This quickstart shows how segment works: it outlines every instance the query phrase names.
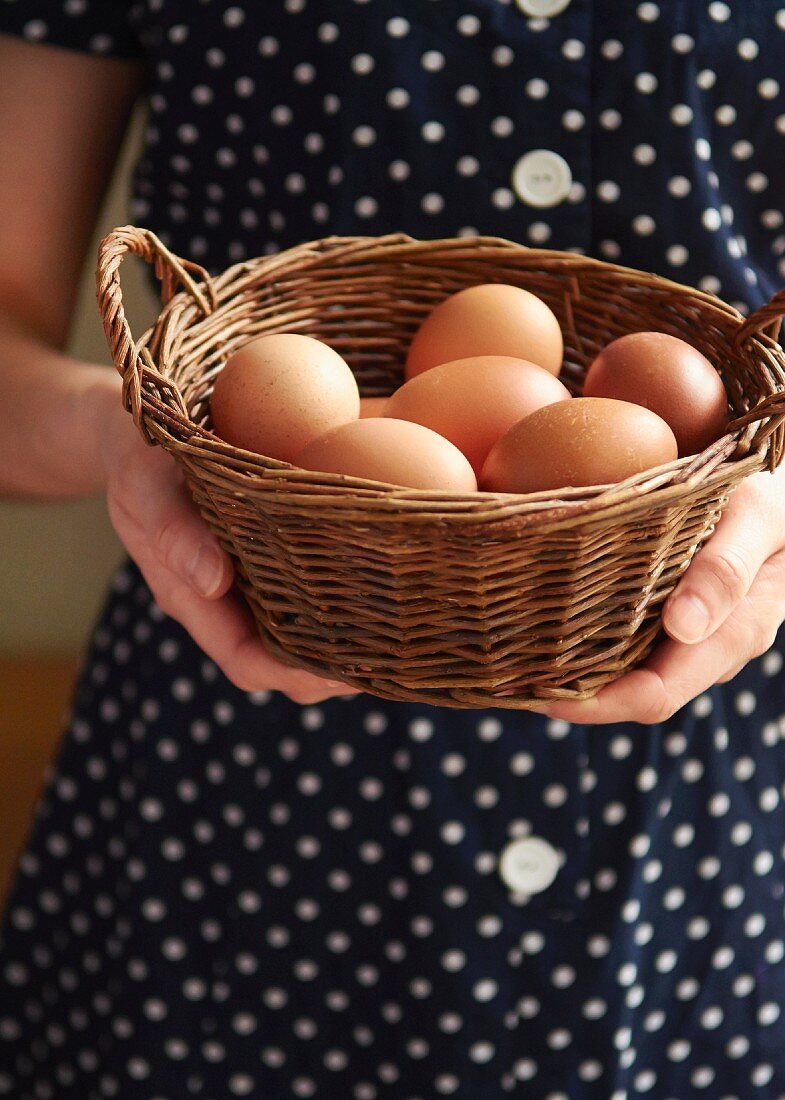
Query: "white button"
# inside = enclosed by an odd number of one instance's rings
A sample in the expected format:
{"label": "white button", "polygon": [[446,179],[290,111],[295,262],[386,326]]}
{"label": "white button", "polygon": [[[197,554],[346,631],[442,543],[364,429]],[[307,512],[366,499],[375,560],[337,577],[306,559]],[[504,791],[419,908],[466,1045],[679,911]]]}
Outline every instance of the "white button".
{"label": "white button", "polygon": [[526,14],[533,17],[548,17],[558,14],[568,7],[571,0],[517,0],[518,7]]}
{"label": "white button", "polygon": [[553,881],[558,871],[559,861],[556,851],[549,843],[538,837],[531,836],[514,840],[502,852],[499,863],[499,873],[506,884],[512,891],[528,894],[538,893],[546,889]]}
{"label": "white button", "polygon": [[538,208],[547,208],[559,204],[568,196],[572,183],[572,174],[568,164],[559,154],[549,150],[540,149],[531,151],[520,158],[513,167],[511,181],[513,189],[520,199],[528,205]]}

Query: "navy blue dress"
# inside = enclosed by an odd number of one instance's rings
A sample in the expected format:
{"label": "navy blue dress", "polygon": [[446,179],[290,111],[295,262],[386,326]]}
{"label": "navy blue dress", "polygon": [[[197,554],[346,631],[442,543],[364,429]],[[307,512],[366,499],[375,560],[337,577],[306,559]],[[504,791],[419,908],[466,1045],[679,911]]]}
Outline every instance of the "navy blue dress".
{"label": "navy blue dress", "polygon": [[[19,1100],[162,1100],[313,1097],[340,1100],[497,1100],[509,1094],[532,1100],[676,1100],[785,1097],[785,699],[780,641],[728,684],[713,688],[661,726],[585,727],[504,710],[458,711],[354,696],[302,708],[280,694],[239,692],[157,606],[134,565],[120,569],[84,658],[71,714],[9,902],[0,952],[0,1094]],[[42,44],[140,60],[146,68],[149,117],[128,217],[211,269],[327,234],[498,235],[535,245],[574,250],[662,273],[751,309],[785,283],[782,172],[785,162],[785,10],[774,1],[624,3],[619,0],[263,0],[145,0],[3,0],[0,28]]]}

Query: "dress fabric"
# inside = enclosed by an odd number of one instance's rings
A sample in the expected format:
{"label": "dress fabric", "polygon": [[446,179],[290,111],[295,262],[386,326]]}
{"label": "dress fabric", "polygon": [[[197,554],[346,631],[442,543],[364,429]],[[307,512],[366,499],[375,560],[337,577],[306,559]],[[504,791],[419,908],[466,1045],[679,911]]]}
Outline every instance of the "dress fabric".
{"label": "dress fabric", "polygon": [[[8,903],[0,945],[0,1094],[19,1100],[159,1100],[314,1097],[341,1100],[496,1100],[509,1094],[530,1100],[744,1100],[785,1098],[785,703],[780,636],[770,651],[660,725],[580,726],[500,709],[461,711],[359,696],[300,707],[278,693],[242,693],[158,607],[134,564],[118,572],[85,654],[72,706]],[[754,309],[785,282],[782,169],[785,159],[785,10],[777,2],[478,0],[187,1],[2,0],[0,29],[36,43],[144,63],[149,114],[128,217],[211,270],[325,235],[405,231],[416,237],[486,234],[588,254],[655,271]],[[539,148],[564,157],[573,181],[563,202],[543,209],[521,198],[512,172],[521,156]],[[555,849],[560,865],[551,885],[530,895],[511,888],[499,865],[512,840],[532,835]]]}

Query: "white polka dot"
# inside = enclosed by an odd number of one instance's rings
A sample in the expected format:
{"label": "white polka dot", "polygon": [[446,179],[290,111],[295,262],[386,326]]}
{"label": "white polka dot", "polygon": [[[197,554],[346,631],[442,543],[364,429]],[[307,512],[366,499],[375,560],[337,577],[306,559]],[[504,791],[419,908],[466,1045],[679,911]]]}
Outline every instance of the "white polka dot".
{"label": "white polka dot", "polygon": [[716,950],[712,957],[712,965],[718,969],[726,969],[733,962],[735,955],[734,950],[727,945]]}
{"label": "white polka dot", "polygon": [[685,892],[681,887],[672,887],[663,894],[663,907],[670,911],[674,911],[683,905],[686,897]]}
{"label": "white polka dot", "polygon": [[769,1026],[775,1022],[779,1017],[781,1013],[780,1006],[773,1002],[767,1002],[758,1009],[758,1021],[761,1026]]}
{"label": "white polka dot", "polygon": [[434,143],[441,141],[444,137],[445,133],[445,129],[441,122],[432,120],[423,124],[421,131],[423,139],[427,142]]}
{"label": "white polka dot", "polygon": [[670,119],[675,125],[682,126],[689,125],[693,119],[693,110],[688,104],[677,104],[670,110]]}
{"label": "white polka dot", "polygon": [[360,53],[351,58],[351,67],[354,72],[360,75],[366,75],[373,71],[375,67],[375,60],[370,54],[364,53]]}
{"label": "white polka dot", "polygon": [[441,827],[442,838],[446,844],[460,844],[466,834],[466,830],[461,822],[445,822]]}
{"label": "white polka dot", "polygon": [[509,46],[505,45],[500,45],[493,48],[491,55],[491,59],[494,65],[498,67],[506,67],[510,65],[515,58],[515,54]]}
{"label": "white polka dot", "polygon": [[391,37],[398,38],[403,38],[408,34],[411,28],[409,21],[403,17],[391,17],[386,24],[386,31]]}
{"label": "white polka dot", "polygon": [[749,1049],[749,1040],[744,1036],[739,1035],[731,1038],[727,1043],[725,1047],[725,1051],[728,1057],[736,1059],[743,1057]]}
{"label": "white polka dot", "polygon": [[766,944],[765,955],[766,959],[766,963],[771,963],[773,967],[775,964],[780,963],[785,955],[785,944],[783,944],[782,939],[772,939],[771,944]]}
{"label": "white polka dot", "polygon": [[475,85],[469,84],[463,84],[457,90],[456,95],[456,99],[461,106],[472,106],[479,102],[480,96],[479,90]]}
{"label": "white polka dot", "polygon": [[551,974],[551,981],[555,988],[565,989],[572,985],[576,978],[576,971],[571,967],[566,965],[562,965],[555,968]]}
{"label": "white polka dot", "polygon": [[636,75],[634,82],[637,90],[645,94],[649,94],[655,91],[658,85],[658,81],[655,75],[649,72],[642,72]]}
{"label": "white polka dot", "polygon": [[673,970],[678,960],[677,952],[670,950],[665,950],[658,955],[655,959],[655,968],[662,973],[667,973]]}
{"label": "white polka dot", "polygon": [[562,114],[562,125],[569,131],[574,132],[582,129],[585,124],[585,115],[580,111],[576,109],[569,109]]}
{"label": "white polka dot", "polygon": [[751,1083],[757,1087],[762,1087],[766,1085],[772,1080],[774,1073],[774,1066],[765,1063],[754,1067],[750,1076]]}
{"label": "white polka dot", "polygon": [[666,1051],[666,1055],[669,1060],[675,1062],[682,1062],[688,1057],[691,1051],[691,1045],[687,1040],[681,1039],[677,1039],[668,1044]]}
{"label": "white polka dot", "polygon": [[424,53],[421,58],[422,67],[429,72],[438,72],[445,66],[445,58],[444,54],[436,50],[429,50]]}
{"label": "white polka dot", "polygon": [[542,800],[546,805],[554,808],[564,805],[568,797],[568,790],[561,784],[550,784],[543,789],[542,796]]}
{"label": "white polka dot", "polygon": [[695,998],[700,990],[700,984],[695,978],[686,978],[679,981],[675,989],[675,995],[680,1000],[687,1001]]}
{"label": "white polka dot", "polygon": [[763,789],[758,797],[758,802],[762,811],[768,813],[773,811],[779,804],[780,798],[779,793],[775,787],[768,787]]}
{"label": "white polka dot", "polygon": [[602,1063],[594,1059],[590,1059],[582,1062],[578,1066],[578,1075],[580,1079],[589,1082],[595,1081],[602,1076],[603,1071],[603,1067]]}
{"label": "white polka dot", "polygon": [[580,60],[585,56],[586,48],[583,41],[575,38],[569,38],[563,43],[561,48],[563,56],[567,59],[576,61]]}
{"label": "white polka dot", "polygon": [[780,87],[779,82],[772,78],[765,78],[758,83],[757,89],[760,96],[765,99],[774,99],[779,95]]}
{"label": "white polka dot", "polygon": [[630,738],[625,735],[620,735],[612,739],[609,748],[610,755],[615,759],[623,759],[630,755],[632,751],[632,742]]}
{"label": "white polka dot", "polygon": [[524,88],[525,94],[531,98],[537,100],[542,100],[549,94],[549,86],[547,82],[541,78],[532,78],[525,83]]}
{"label": "white polka dot", "polygon": [[498,993],[498,984],[492,979],[483,979],[475,983],[472,991],[475,999],[481,1002],[487,1002],[493,999]]}
{"label": "white polka dot", "polygon": [[570,1031],[564,1028],[558,1028],[550,1032],[546,1037],[546,1042],[548,1046],[555,1050],[562,1050],[569,1046],[572,1041],[572,1035]]}
{"label": "white polka dot", "polygon": [[690,1080],[693,1085],[698,1088],[704,1088],[709,1086],[714,1080],[715,1076],[715,1072],[713,1068],[708,1066],[699,1066],[694,1069],[690,1075]]}
{"label": "white polka dot", "polygon": [[610,108],[602,111],[599,117],[600,124],[604,129],[611,130],[617,129],[622,123],[622,115],[617,109]]}
{"label": "white polka dot", "polygon": [[594,958],[600,958],[604,957],[609,953],[611,946],[610,941],[607,936],[596,934],[587,939],[587,953]]}
{"label": "white polka dot", "polygon": [[622,42],[616,39],[608,39],[603,42],[601,46],[601,53],[604,58],[608,60],[617,60],[622,56],[624,49]]}
{"label": "white polka dot", "polygon": [[675,52],[683,54],[689,53],[695,46],[695,41],[693,37],[685,33],[681,33],[674,36],[671,41],[671,45]]}

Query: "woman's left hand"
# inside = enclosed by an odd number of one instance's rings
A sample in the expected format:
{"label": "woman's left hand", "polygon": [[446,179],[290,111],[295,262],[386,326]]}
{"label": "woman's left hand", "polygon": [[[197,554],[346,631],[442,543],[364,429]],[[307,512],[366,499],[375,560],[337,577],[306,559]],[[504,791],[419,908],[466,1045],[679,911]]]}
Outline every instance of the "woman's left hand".
{"label": "woman's left hand", "polygon": [[732,679],[749,661],[769,649],[785,616],[785,463],[773,473],[763,472],[747,477],[733,493],[713,536],[697,554],[663,608],[663,624],[669,638],[660,644],[642,666],[628,673],[589,700],[553,702],[542,708],[549,716],[575,723],[601,724],[622,722],[661,723],[710,686]]}

